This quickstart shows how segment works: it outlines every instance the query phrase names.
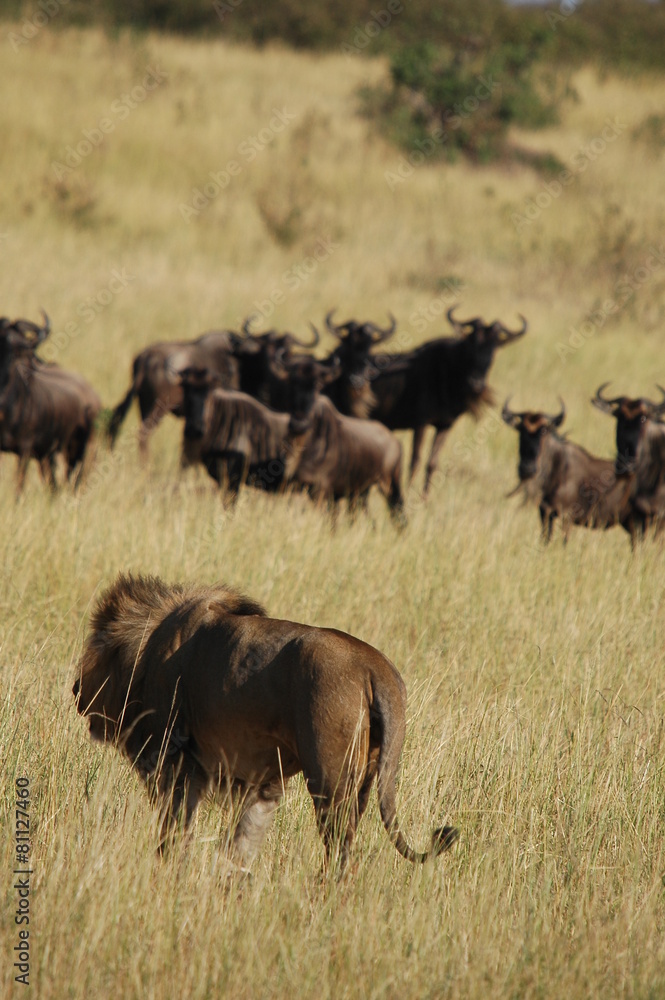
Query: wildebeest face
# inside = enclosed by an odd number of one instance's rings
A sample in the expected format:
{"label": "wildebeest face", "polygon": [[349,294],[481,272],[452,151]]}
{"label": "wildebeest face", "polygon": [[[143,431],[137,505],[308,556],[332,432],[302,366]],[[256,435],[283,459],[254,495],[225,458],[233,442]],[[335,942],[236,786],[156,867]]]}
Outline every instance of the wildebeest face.
{"label": "wildebeest face", "polygon": [[[623,396],[610,399],[603,395],[603,391],[609,383],[600,386],[592,400],[593,405],[615,418],[617,422],[616,434],[617,456],[615,462],[615,471],[617,475],[624,475],[635,471],[640,442],[646,431],[649,419],[660,420],[665,410],[665,401],[658,404],[644,398],[633,399]],[[665,390],[659,386],[661,392],[665,397]]]}
{"label": "wildebeest face", "polygon": [[496,338],[493,334],[493,328],[484,326],[479,322],[467,339],[469,344],[472,357],[469,381],[473,389],[479,391],[483,389],[487,374],[492,364],[494,353],[498,343]]}
{"label": "wildebeest face", "polygon": [[291,414],[290,429],[296,433],[300,433],[307,429],[316,399],[321,387],[318,370],[320,366],[312,362],[302,362],[290,370],[290,396],[289,409]]}
{"label": "wildebeest face", "polygon": [[304,433],[308,428],[317,398],[323,386],[337,378],[339,374],[339,363],[332,367],[312,360],[306,359],[291,364],[288,369],[289,389],[289,411],[291,415],[290,426],[291,432],[298,434]]}
{"label": "wildebeest face", "polygon": [[543,440],[548,430],[548,424],[543,414],[534,414],[526,413],[518,429],[519,433],[519,455],[518,474],[521,481],[531,478],[536,474]]}
{"label": "wildebeest face", "polygon": [[521,482],[531,478],[536,475],[543,445],[547,435],[556,428],[560,426],[565,418],[565,407],[561,400],[561,412],[555,416],[540,412],[529,412],[513,413],[508,406],[509,400],[505,402],[502,413],[502,419],[519,432],[519,457],[518,474]]}
{"label": "wildebeest face", "polygon": [[481,392],[485,385],[485,380],[493,359],[495,349],[524,335],[528,326],[526,319],[521,315],[522,325],[520,329],[513,331],[507,328],[497,320],[488,325],[478,316],[465,321],[457,320],[453,314],[456,307],[450,307],[446,316],[459,337],[466,337],[469,355],[469,383],[475,392]]}
{"label": "wildebeest face", "polygon": [[636,400],[624,399],[616,413],[617,424],[616,433],[617,456],[615,463],[615,470],[618,475],[633,472],[635,468],[639,443],[649,416],[642,400]]}
{"label": "wildebeest face", "polygon": [[219,384],[218,378],[206,368],[186,368],[180,375],[180,380],[183,390],[183,412],[185,420],[184,437],[191,440],[198,440],[203,437],[205,428],[204,417],[205,404],[209,394],[213,387]]}
{"label": "wildebeest face", "polygon": [[372,348],[388,340],[393,334],[396,328],[396,319],[391,314],[389,326],[382,328],[369,321],[361,323],[351,319],[341,324],[335,324],[332,319],[335,310],[333,308],[326,316],[325,321],[327,329],[339,340],[339,345],[332,356],[339,359],[342,371],[349,376],[366,376],[368,372],[369,357]]}
{"label": "wildebeest face", "polygon": [[27,320],[19,320],[11,321],[4,317],[0,318],[0,390],[5,388],[9,380],[12,361],[21,356],[31,356],[35,350],[48,336],[51,328],[50,321],[46,313],[42,310],[44,322],[42,326]]}

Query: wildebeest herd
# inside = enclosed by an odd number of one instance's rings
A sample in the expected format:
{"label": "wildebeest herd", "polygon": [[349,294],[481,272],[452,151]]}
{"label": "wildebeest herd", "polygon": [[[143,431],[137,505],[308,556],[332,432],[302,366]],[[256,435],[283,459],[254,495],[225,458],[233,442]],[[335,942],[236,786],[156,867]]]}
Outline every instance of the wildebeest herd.
{"label": "wildebeest herd", "polygon": [[[134,398],[140,409],[139,447],[145,459],[150,434],[167,412],[184,418],[182,464],[202,463],[214,479],[234,497],[244,483],[270,492],[302,487],[316,500],[364,504],[373,484],[383,492],[396,519],[403,524],[402,447],[391,431],[402,429],[414,431],[409,480],[416,474],[425,429],[433,425],[435,434],[425,476],[424,493],[428,491],[446,435],[458,417],[467,412],[476,414],[492,397],[485,381],[496,349],[526,333],[526,320],[514,332],[497,321],[487,324],[479,318],[458,321],[452,308],[447,314],[456,336],[433,339],[408,352],[389,354],[381,350],[397,328],[393,316],[385,328],[371,322],[334,322],[334,309],[325,318],[326,327],[338,344],[328,356],[318,360],[309,352],[321,339],[316,327],[306,342],[276,329],[254,334],[248,319],[240,331],[212,330],[194,340],[151,344],[134,359],[130,388],[111,414],[107,432],[113,446]],[[59,453],[66,459],[68,476],[83,460],[101,407],[95,392],[77,376],[40,361],[36,351],[51,330],[46,315],[42,327],[25,320],[0,320],[0,412],[2,416],[0,447],[19,455],[19,493],[30,457],[38,459],[43,476],[55,487],[55,459]]]}
{"label": "wildebeest herd", "polygon": [[[386,326],[352,320],[337,324],[332,309],[325,317],[326,329],[338,343],[326,357],[316,359],[309,352],[320,344],[320,333],[313,324],[307,341],[274,329],[255,334],[250,316],[239,331],[213,329],[190,341],[159,342],[146,347],[133,361],[130,389],[109,416],[108,434],[112,447],[135,398],[140,410],[139,449],[146,459],[149,435],[167,413],[183,418],[182,465],[202,464],[233,501],[244,484],[273,492],[299,488],[332,505],[341,498],[364,506],[372,485],[381,489],[397,522],[403,525],[402,447],[392,431],[409,429],[414,433],[408,481],[417,473],[425,430],[431,425],[435,431],[424,479],[424,494],[428,492],[444,440],[455,421],[466,412],[476,416],[493,398],[486,380],[497,348],[522,338],[528,327],[524,317],[515,331],[496,321],[488,324],[478,317],[459,321],[453,307],[446,313],[455,335],[431,340],[403,353],[385,353],[384,346],[397,330],[394,316]],[[572,524],[604,528],[621,524],[634,540],[652,525],[659,529],[665,512],[665,401],[603,396],[606,384],[598,389],[592,403],[616,418],[616,460],[598,459],[557,433],[566,413],[512,412],[506,400],[501,416],[519,432],[519,484],[516,489],[537,502],[545,540],[550,538],[554,519],[559,517],[565,541]],[[50,322],[44,313],[43,324],[0,318],[0,449],[18,455],[17,491],[22,491],[29,459],[37,459],[43,478],[56,488],[56,456],[63,457],[68,480],[77,469],[77,483],[102,405],[96,393],[80,376],[39,360],[37,350],[50,333]]]}
{"label": "wildebeest herd", "polygon": [[[392,663],[376,649],[342,632],[271,619],[257,603],[222,584],[206,588],[165,584],[157,578],[120,575],[97,603],[73,690],[79,712],[87,717],[92,737],[116,744],[129,758],[162,808],[162,847],[182,807],[186,826],[206,789],[226,790],[239,807],[231,853],[244,866],[257,851],[289,777],[302,771],[313,799],[328,862],[342,867],[376,777],[382,821],[395,847],[408,860],[421,862],[450,848],[458,832],[447,825],[434,831],[430,851],[414,852],[398,829],[394,780],[405,733],[405,685]],[[149,435],[167,412],[183,418],[182,463],[200,463],[233,500],[244,485],[272,492],[301,488],[317,500],[364,505],[372,485],[383,491],[393,516],[403,524],[402,449],[393,430],[413,430],[410,481],[417,470],[424,433],[430,424],[436,430],[423,484],[427,494],[443,441],[457,418],[493,402],[486,380],[496,349],[524,336],[526,320],[515,330],[476,318],[460,321],[452,308],[447,314],[454,333],[402,353],[384,353],[397,323],[333,322],[334,309],[324,319],[337,344],[329,356],[317,359],[309,352],[321,342],[316,326],[307,341],[273,330],[255,334],[249,319],[239,331],[209,331],[195,340],[153,344],[134,358],[130,388],[109,416],[108,433],[112,446],[134,398],[140,410],[139,446],[145,459]],[[558,433],[566,413],[513,412],[505,402],[501,417],[519,433],[519,483],[516,489],[537,502],[546,541],[559,517],[565,540],[572,524],[604,528],[619,524],[634,538],[662,522],[665,499],[665,390],[661,401],[606,396],[607,383],[597,390],[592,403],[616,419],[616,459],[598,459]],[[41,322],[0,319],[0,449],[18,455],[17,490],[21,493],[29,460],[37,459],[44,480],[56,489],[56,458],[63,458],[67,477],[80,478],[102,405],[96,393],[81,377],[39,359],[37,350],[51,332],[47,314]]]}

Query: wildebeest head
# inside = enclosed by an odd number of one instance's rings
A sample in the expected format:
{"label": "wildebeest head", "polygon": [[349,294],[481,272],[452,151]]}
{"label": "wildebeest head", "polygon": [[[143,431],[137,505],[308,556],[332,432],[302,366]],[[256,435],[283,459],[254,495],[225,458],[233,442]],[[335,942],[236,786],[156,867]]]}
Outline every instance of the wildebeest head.
{"label": "wildebeest head", "polygon": [[312,349],[319,343],[320,335],[314,326],[310,324],[314,336],[308,341],[303,341],[290,332],[280,332],[274,328],[259,334],[251,333],[251,327],[258,317],[252,313],[244,322],[242,328],[243,339],[239,341],[237,349],[238,353],[258,354],[263,351],[272,359],[280,352],[284,352],[288,355],[295,347],[303,348],[308,350]]}
{"label": "wildebeest head", "polygon": [[[591,402],[598,408],[614,417],[617,421],[616,434],[617,455],[615,462],[616,475],[635,472],[639,445],[647,430],[648,420],[658,421],[665,412],[665,399],[659,404],[645,398],[631,398],[624,396],[609,399],[603,395],[603,390],[611,383],[607,382],[599,387]],[[665,398],[665,389],[658,386],[660,392]]]}
{"label": "wildebeest head", "polygon": [[503,405],[502,416],[504,421],[519,432],[519,461],[518,472],[521,483],[537,474],[538,462],[544,440],[546,435],[561,426],[565,418],[565,405],[561,399],[561,413],[554,415],[549,415],[543,412],[524,411],[519,413],[513,412],[509,409],[509,398]]}
{"label": "wildebeest head", "polygon": [[208,368],[188,367],[179,373],[179,380],[183,390],[183,411],[185,420],[184,437],[191,440],[201,439],[204,434],[204,411],[207,398],[212,389],[221,385],[221,379]]}
{"label": "wildebeest head", "polygon": [[273,370],[277,377],[288,381],[288,407],[290,415],[289,432],[302,435],[308,428],[316,401],[323,387],[339,376],[339,362],[327,365],[310,358],[294,359],[286,366],[279,357],[273,365]]}
{"label": "wildebeest head", "polygon": [[42,309],[43,321],[42,327],[28,320],[18,320],[12,321],[4,317],[0,318],[0,387],[4,387],[7,382],[11,362],[17,357],[32,353],[48,336],[51,328],[50,321],[46,313]]}
{"label": "wildebeest head", "polygon": [[497,320],[487,325],[479,316],[462,322],[454,318],[453,313],[457,306],[453,306],[447,312],[447,317],[457,335],[465,338],[469,357],[469,382],[474,391],[481,391],[485,384],[485,379],[493,360],[493,356],[496,349],[523,336],[528,328],[527,320],[520,314],[522,325],[520,329],[513,331],[507,328]]}
{"label": "wildebeest head", "polygon": [[393,334],[396,328],[396,319],[390,314],[390,323],[385,329],[369,321],[362,323],[353,320],[349,320],[341,324],[335,324],[332,319],[335,309],[329,311],[325,318],[326,327],[329,331],[340,343],[333,353],[332,358],[338,358],[340,363],[340,370],[351,376],[365,374],[370,352],[373,347],[388,340]]}
{"label": "wildebeest head", "polygon": [[275,398],[275,390],[273,364],[279,359],[289,361],[295,348],[313,348],[319,342],[319,333],[312,327],[314,336],[311,341],[306,342],[299,339],[289,332],[282,332],[272,329],[259,334],[249,334],[250,326],[256,317],[250,315],[243,325],[243,331],[246,335],[245,339],[235,352],[241,366],[240,379],[240,389],[259,399],[266,404],[282,408],[282,401]]}

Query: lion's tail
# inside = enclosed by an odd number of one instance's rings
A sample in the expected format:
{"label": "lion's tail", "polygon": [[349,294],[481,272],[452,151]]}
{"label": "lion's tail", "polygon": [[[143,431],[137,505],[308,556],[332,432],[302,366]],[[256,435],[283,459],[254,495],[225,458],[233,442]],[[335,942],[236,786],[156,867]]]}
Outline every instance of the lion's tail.
{"label": "lion's tail", "polygon": [[[374,704],[381,726],[381,739],[377,779],[380,814],[387,833],[398,852],[409,862],[422,863],[452,847],[459,835],[457,828],[446,826],[433,831],[431,849],[424,852],[417,852],[410,846],[399,827],[396,803],[396,780],[405,733],[406,690],[402,679],[395,671],[390,685],[374,684]],[[401,710],[396,711],[397,704]]]}

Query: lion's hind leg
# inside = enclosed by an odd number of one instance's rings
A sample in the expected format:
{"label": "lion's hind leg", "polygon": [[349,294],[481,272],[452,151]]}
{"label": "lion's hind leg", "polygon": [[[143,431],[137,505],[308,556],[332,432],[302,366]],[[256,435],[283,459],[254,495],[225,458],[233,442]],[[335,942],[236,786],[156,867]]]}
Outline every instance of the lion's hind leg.
{"label": "lion's hind leg", "polygon": [[368,760],[363,776],[359,778],[349,770],[333,788],[324,778],[307,777],[307,785],[314,802],[318,829],[324,843],[326,858],[325,866],[328,871],[341,875],[346,867],[351,847],[358,825],[367,806],[372,785],[377,772],[378,752]]}

